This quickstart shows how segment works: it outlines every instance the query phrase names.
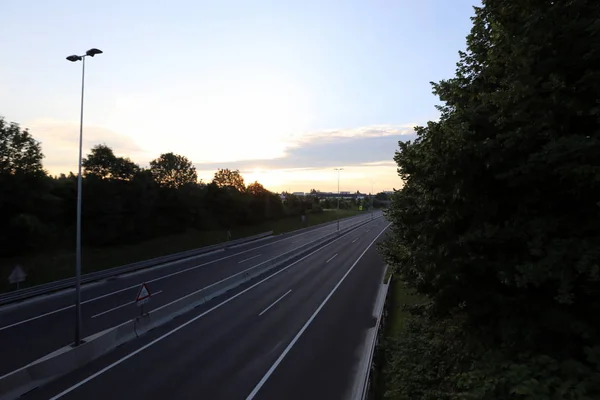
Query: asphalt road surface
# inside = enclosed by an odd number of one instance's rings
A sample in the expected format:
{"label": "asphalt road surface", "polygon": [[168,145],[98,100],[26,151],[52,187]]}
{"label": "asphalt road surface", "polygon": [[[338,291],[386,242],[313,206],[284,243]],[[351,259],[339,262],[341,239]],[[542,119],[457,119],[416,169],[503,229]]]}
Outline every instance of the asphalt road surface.
{"label": "asphalt road surface", "polygon": [[[138,315],[139,311],[135,304],[135,298],[142,282],[146,282],[152,294],[152,301],[144,308],[149,311],[216,282],[247,270],[259,264],[311,241],[316,240],[336,230],[336,222],[288,234],[273,237],[226,250],[187,259],[121,276],[111,280],[84,285],[82,292],[82,321],[83,337],[117,325]],[[74,328],[74,290],[68,290],[0,308],[0,341],[2,349],[0,360],[0,377],[49,353],[73,342]],[[370,214],[340,220],[340,229],[361,220],[371,220]]]}
{"label": "asphalt road surface", "polygon": [[297,261],[265,274],[236,289],[176,318],[83,367],[25,395],[24,399],[217,399],[345,399],[351,395],[357,379],[356,374],[364,352],[366,332],[374,326],[373,308],[384,273],[384,266],[374,244],[384,238],[389,222],[380,218],[332,241]]}

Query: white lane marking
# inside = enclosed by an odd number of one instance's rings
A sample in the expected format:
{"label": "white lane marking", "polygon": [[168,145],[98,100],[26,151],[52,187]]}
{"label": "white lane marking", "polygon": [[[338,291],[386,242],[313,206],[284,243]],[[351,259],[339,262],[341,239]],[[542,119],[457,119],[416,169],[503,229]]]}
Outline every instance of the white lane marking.
{"label": "white lane marking", "polygon": [[110,364],[102,369],[61,392],[50,399],[51,400],[55,400],[60,398],[99,376],[118,365],[148,348],[175,333],[199,319],[224,305],[275,276],[287,270],[296,264],[327,247],[340,240],[343,236],[336,239],[312,252],[298,260],[256,283],[237,294],[225,300],[179,326],[157,338],[129,354]]}
{"label": "white lane marking", "polygon": [[326,263],[328,263],[335,258],[338,254],[337,252],[336,254],[326,261]]}
{"label": "white lane marking", "polygon": [[[130,305],[137,303],[135,302],[137,301],[132,301],[118,306],[102,312],[91,316],[92,319],[97,317],[108,313],[124,307]],[[163,292],[164,291],[158,291],[153,293],[152,292],[152,296],[158,295],[159,294]]]}
{"label": "white lane marking", "polygon": [[290,290],[273,302],[270,306],[265,309],[260,313],[259,312],[259,316],[261,316],[276,304],[288,294],[292,291],[291,288]]}
{"label": "white lane marking", "polygon": [[[318,231],[330,228],[335,222],[329,224],[329,225],[302,233],[286,238],[246,250],[234,254],[201,264],[178,271],[149,280],[132,285],[88,300],[82,301],[82,304],[86,304],[95,301],[126,291],[139,288],[142,283],[151,283],[174,276],[212,264],[221,261],[264,247],[310,233],[314,233]],[[34,317],[17,322],[0,328],[0,331],[7,329],[36,320],[42,318],[73,308],[75,306],[73,305],[62,308],[38,315]],[[166,266],[186,261],[185,259],[168,263],[163,265]],[[190,257],[190,259],[197,258],[198,256]],[[239,273],[247,272],[249,269],[246,270]],[[215,284],[207,286],[208,288]]]}
{"label": "white lane marking", "polygon": [[371,231],[369,230],[373,229],[371,228],[366,231],[367,233]]}
{"label": "white lane marking", "polygon": [[253,256],[245,259],[238,262],[238,264],[240,264],[253,259],[258,257],[262,255],[263,254],[260,254]]}
{"label": "white lane marking", "polygon": [[70,305],[47,313],[46,314],[42,314],[37,316],[11,324],[0,328],[0,332],[1,331],[29,322],[30,322],[48,315],[54,314],[63,311],[70,309],[74,307],[74,305]]}
{"label": "white lane marking", "polygon": [[355,238],[352,242],[353,243],[355,243],[358,239],[359,238]]}
{"label": "white lane marking", "polygon": [[390,223],[379,233],[361,254],[323,301],[288,345],[279,357],[259,382],[245,400],[252,400],[257,394],[275,370],[292,348],[328,301],[365,254],[375,242],[391,224]]}
{"label": "white lane marking", "polygon": [[[0,327],[0,332],[6,329],[33,321],[59,312],[74,308],[74,305],[72,305],[61,308],[29,318],[6,326]],[[80,302],[83,305],[102,298],[108,297],[117,293],[129,290],[135,287],[139,287],[139,285],[129,287],[106,294],[95,298]]]}

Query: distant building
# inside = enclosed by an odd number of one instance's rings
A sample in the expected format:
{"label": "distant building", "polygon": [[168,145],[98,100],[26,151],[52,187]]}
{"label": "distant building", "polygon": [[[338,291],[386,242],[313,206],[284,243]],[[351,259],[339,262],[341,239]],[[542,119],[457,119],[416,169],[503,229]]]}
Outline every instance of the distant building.
{"label": "distant building", "polygon": [[305,192],[293,192],[292,194],[295,196],[303,197],[305,196]]}

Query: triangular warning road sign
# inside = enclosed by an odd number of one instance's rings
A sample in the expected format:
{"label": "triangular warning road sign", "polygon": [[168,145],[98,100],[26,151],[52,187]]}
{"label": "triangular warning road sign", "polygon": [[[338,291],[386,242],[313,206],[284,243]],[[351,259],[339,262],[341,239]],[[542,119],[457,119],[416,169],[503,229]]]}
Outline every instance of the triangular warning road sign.
{"label": "triangular warning road sign", "polygon": [[26,277],[26,273],[23,270],[18,264],[12,271],[8,279],[10,284],[11,283],[18,283],[24,281]]}
{"label": "triangular warning road sign", "polygon": [[150,291],[149,291],[147,286],[146,283],[143,283],[138,293],[136,300],[136,302],[138,302],[142,300],[147,299],[151,297]]}

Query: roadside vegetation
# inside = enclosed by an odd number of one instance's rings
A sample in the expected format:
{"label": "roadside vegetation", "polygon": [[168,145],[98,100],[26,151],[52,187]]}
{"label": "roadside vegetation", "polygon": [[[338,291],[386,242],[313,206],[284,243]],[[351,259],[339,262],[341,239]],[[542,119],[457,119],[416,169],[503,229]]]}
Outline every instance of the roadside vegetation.
{"label": "roadside vegetation", "polygon": [[[135,244],[109,246],[101,247],[83,247],[82,252],[82,265],[83,273],[87,273],[126,264],[197,248],[227,241],[228,235],[228,230],[206,231],[190,230],[184,233],[165,236],[151,239]],[[23,265],[27,267],[28,278],[22,287],[39,284],[70,277],[74,275],[73,262],[75,256],[73,248],[69,251],[36,254],[0,259],[0,269],[7,277],[14,265]],[[271,231],[275,234],[283,233],[323,223],[334,221],[338,218],[347,218],[361,213],[354,209],[337,211],[333,210],[307,216],[304,222],[298,217],[289,217],[262,223],[252,226],[241,227],[230,231],[232,235],[231,240]],[[6,290],[12,289],[9,285],[3,282]]]}
{"label": "roadside vegetation", "polygon": [[[84,273],[190,249],[273,230],[276,234],[356,214],[361,205],[366,209],[369,200],[344,199],[340,203],[340,211],[323,212],[323,207],[331,207],[332,199],[321,199],[317,190],[306,196],[271,193],[258,182],[247,185],[238,170],[219,169],[210,183],[199,181],[195,167],[186,157],[166,152],[150,162],[149,168],[142,168],[129,159],[116,156],[108,145],[96,145],[83,159],[82,266]],[[73,173],[51,177],[42,167],[43,154],[41,146],[28,131],[0,117],[0,292],[12,289],[6,279],[17,264],[28,274],[24,287],[74,275],[76,218],[77,178]]]}
{"label": "roadside vegetation", "polygon": [[[466,51],[461,53],[455,77],[432,85],[442,103],[440,119],[417,128],[417,140],[400,144],[395,157],[404,186],[394,194],[388,214],[394,235],[385,243],[384,252],[395,278],[379,350],[375,389],[377,398],[395,399],[588,400],[600,398],[600,105],[600,9],[596,1],[483,0],[475,13]],[[403,313],[399,303],[409,303]],[[406,298],[413,291],[418,300]]]}

